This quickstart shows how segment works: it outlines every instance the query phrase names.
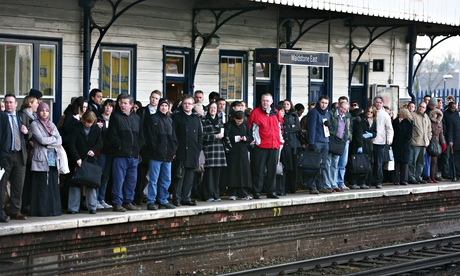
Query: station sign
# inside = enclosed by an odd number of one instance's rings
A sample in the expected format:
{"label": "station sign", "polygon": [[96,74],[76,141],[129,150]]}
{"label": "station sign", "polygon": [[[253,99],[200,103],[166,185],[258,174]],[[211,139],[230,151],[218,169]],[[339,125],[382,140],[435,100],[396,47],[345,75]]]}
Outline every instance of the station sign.
{"label": "station sign", "polygon": [[306,66],[325,67],[329,67],[329,53],[303,51],[299,50],[279,49],[279,65],[295,65]]}

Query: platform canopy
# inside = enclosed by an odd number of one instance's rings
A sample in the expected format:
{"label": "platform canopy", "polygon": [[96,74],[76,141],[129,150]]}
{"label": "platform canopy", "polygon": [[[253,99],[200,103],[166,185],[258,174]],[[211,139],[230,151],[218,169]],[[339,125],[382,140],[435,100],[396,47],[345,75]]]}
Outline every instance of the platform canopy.
{"label": "platform canopy", "polygon": [[264,3],[288,6],[328,11],[361,15],[411,21],[439,24],[443,24],[451,26],[460,26],[460,1],[456,0],[364,0],[249,0],[255,2]]}

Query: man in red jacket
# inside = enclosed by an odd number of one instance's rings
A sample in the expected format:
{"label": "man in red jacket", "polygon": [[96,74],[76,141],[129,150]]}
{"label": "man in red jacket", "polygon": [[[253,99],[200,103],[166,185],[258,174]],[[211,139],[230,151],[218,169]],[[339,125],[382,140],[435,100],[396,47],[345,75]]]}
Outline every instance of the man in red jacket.
{"label": "man in red jacket", "polygon": [[[255,146],[251,153],[251,158],[252,178],[254,194],[254,199],[261,199],[261,194],[265,179],[265,190],[267,193],[267,198],[280,198],[275,194],[276,178],[276,167],[278,162],[279,154],[284,142],[282,137],[281,128],[281,123],[282,119],[278,111],[272,106],[273,102],[272,94],[262,94],[261,101],[261,105],[252,111],[248,119],[248,126],[253,135]],[[263,177],[266,170],[266,178]]]}

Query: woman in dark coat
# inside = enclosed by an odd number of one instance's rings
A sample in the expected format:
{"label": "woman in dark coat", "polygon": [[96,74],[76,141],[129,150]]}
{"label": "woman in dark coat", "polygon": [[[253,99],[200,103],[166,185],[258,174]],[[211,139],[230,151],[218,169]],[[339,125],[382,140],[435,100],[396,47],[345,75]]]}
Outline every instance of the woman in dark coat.
{"label": "woman in dark coat", "polygon": [[229,194],[229,200],[235,200],[239,198],[246,200],[251,200],[252,198],[247,191],[252,187],[251,174],[248,155],[248,146],[253,140],[253,139],[245,121],[245,113],[242,111],[235,111],[232,116],[232,120],[225,124],[225,135],[229,140],[231,144],[231,148],[227,153],[227,163],[228,165],[224,174],[225,184],[228,188]]}
{"label": "woman in dark coat", "polygon": [[287,99],[283,101],[283,106],[285,113],[284,118],[283,116],[284,122],[283,127],[284,131],[283,135],[284,141],[283,151],[285,148],[290,151],[290,160],[283,160],[284,169],[285,173],[285,186],[286,192],[295,193],[297,188],[296,185],[297,180],[298,164],[298,155],[301,149],[301,144],[299,139],[301,130],[300,125],[300,121],[297,112],[296,112],[292,103],[290,100]]}
{"label": "woman in dark coat", "polygon": [[222,139],[224,136],[224,126],[221,119],[217,115],[217,104],[213,102],[208,107],[208,111],[201,121],[202,121],[203,133],[203,150],[205,157],[203,184],[203,199],[208,202],[217,201],[217,202],[221,201],[219,191],[220,179],[222,168],[227,166],[224,147],[223,146]]}
{"label": "woman in dark coat", "polygon": [[[74,173],[76,167],[81,165],[83,159],[87,158],[88,162],[96,163],[95,154],[100,151],[103,145],[101,133],[101,128],[96,124],[97,118],[94,112],[88,109],[81,117],[81,123],[75,125],[73,132],[69,135],[68,146],[68,152],[70,153],[69,160],[69,165],[71,173]],[[69,190],[69,195],[67,212],[71,214],[78,213],[80,209],[81,189],[81,185],[77,184],[71,183]],[[97,207],[97,196],[95,188],[86,187],[86,205],[90,214],[95,214]]]}
{"label": "woman in dark coat", "polygon": [[[353,122],[353,137],[349,149],[349,157],[356,154],[366,154],[369,156],[369,160],[372,165],[372,153],[373,149],[372,140],[376,135],[376,121],[377,111],[374,106],[370,106],[362,113],[357,115]],[[371,183],[372,176],[372,172],[366,173],[356,174],[352,174],[350,171],[350,189],[369,189],[369,185],[366,184]]]}
{"label": "woman in dark coat", "polygon": [[393,173],[393,181],[395,185],[407,185],[408,183],[409,164],[410,158],[410,150],[409,152],[412,136],[412,132],[413,126],[410,113],[408,109],[404,108],[400,108],[398,113],[398,117],[393,120],[392,124],[394,131],[393,143],[392,146],[395,164],[395,169]]}

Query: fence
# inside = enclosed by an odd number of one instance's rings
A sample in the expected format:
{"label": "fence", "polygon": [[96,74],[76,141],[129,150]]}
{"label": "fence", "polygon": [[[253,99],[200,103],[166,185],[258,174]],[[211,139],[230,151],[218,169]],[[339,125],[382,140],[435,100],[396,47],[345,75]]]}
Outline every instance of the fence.
{"label": "fence", "polygon": [[447,96],[451,95],[455,97],[454,103],[458,103],[460,99],[460,90],[455,88],[451,88],[449,89],[440,89],[432,91],[425,90],[415,92],[415,98],[416,104],[420,103],[423,99],[425,95],[429,95],[432,97],[444,99],[443,100],[445,106]]}

